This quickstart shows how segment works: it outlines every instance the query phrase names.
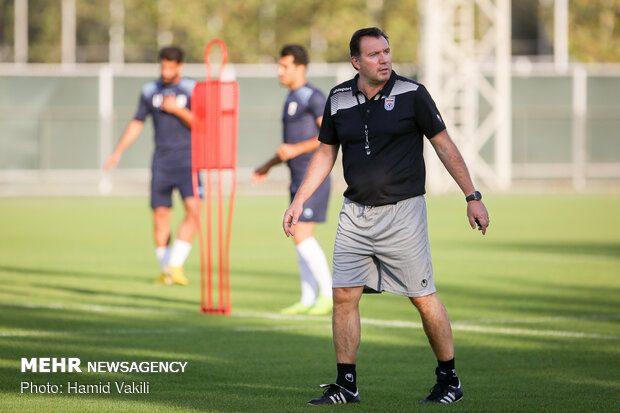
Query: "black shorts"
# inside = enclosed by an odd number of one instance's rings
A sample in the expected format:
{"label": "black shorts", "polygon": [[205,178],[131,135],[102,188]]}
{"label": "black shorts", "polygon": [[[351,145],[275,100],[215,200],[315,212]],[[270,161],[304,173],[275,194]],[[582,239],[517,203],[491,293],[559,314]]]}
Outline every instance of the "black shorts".
{"label": "black shorts", "polygon": [[[331,186],[330,177],[328,176],[325,180],[313,194],[304,204],[302,213],[299,218],[299,222],[325,222],[329,197],[330,195]],[[291,190],[291,203],[295,195],[296,191]]]}
{"label": "black shorts", "polygon": [[163,168],[153,165],[152,171],[151,188],[151,208],[154,209],[160,207],[172,207],[172,195],[174,188],[178,189],[182,198],[183,199],[194,196],[192,178],[192,172],[191,167],[177,168],[173,169]]}

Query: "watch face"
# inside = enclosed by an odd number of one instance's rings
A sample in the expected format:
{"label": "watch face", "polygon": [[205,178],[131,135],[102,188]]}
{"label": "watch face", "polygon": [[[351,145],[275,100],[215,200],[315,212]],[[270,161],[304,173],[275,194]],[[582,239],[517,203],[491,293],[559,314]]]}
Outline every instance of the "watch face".
{"label": "watch face", "polygon": [[479,191],[475,191],[474,193],[466,197],[466,201],[468,202],[471,201],[476,200],[478,201],[482,199],[482,196],[480,192]]}

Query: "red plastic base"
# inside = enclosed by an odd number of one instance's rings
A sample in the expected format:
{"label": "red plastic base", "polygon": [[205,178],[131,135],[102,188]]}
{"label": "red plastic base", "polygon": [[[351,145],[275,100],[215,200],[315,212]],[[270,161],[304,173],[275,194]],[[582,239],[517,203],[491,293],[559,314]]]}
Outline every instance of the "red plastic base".
{"label": "red plastic base", "polygon": [[223,308],[222,307],[214,308],[201,307],[201,313],[206,314],[208,314],[231,315],[232,311],[231,307],[227,307]]}

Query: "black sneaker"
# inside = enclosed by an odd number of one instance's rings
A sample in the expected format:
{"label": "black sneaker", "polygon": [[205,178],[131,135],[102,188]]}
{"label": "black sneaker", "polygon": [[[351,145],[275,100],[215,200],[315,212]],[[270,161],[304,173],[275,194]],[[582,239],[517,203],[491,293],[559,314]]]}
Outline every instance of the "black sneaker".
{"label": "black sneaker", "polygon": [[460,401],[463,397],[463,389],[460,381],[457,377],[458,382],[457,386],[450,384],[452,377],[444,371],[443,372],[438,367],[436,371],[437,378],[437,382],[431,390],[430,394],[423,400],[419,403],[436,403],[447,404]]}
{"label": "black sneaker", "polygon": [[321,384],[320,387],[322,388],[326,388],[322,397],[313,399],[307,402],[310,405],[335,404],[358,403],[360,402],[359,394],[358,390],[354,393],[339,385],[335,384]]}

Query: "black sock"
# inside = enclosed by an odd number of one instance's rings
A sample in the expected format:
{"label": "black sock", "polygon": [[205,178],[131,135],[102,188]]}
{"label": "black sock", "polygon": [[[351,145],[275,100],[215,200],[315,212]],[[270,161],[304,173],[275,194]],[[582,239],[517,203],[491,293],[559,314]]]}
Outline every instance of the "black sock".
{"label": "black sock", "polygon": [[356,378],[356,364],[351,364],[337,363],[337,370],[338,374],[336,384],[354,393],[357,391]]}
{"label": "black sock", "polygon": [[438,368],[443,371],[447,373],[448,376],[450,376],[450,382],[449,380],[450,385],[452,385],[457,386],[459,382],[455,369],[455,359],[453,358],[450,360],[446,361],[442,361],[438,360]]}
{"label": "black sock", "polygon": [[438,360],[438,366],[443,370],[454,370],[455,368],[455,359],[453,358],[450,360],[446,361],[442,361]]}

